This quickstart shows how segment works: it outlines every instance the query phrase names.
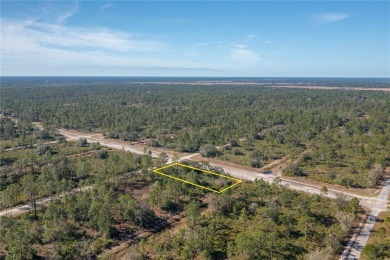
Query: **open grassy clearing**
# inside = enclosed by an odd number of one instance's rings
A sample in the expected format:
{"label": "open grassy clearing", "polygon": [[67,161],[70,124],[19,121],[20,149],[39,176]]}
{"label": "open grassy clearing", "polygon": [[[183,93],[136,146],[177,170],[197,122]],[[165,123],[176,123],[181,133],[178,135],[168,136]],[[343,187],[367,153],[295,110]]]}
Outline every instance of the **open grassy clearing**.
{"label": "open grassy clearing", "polygon": [[219,193],[223,192],[232,187],[242,182],[241,180],[222,174],[194,167],[188,163],[184,164],[176,163],[173,164],[169,165],[153,170],[153,172],[167,178],[171,178],[177,181],[183,182],[189,185],[195,186],[199,188],[214,192]]}

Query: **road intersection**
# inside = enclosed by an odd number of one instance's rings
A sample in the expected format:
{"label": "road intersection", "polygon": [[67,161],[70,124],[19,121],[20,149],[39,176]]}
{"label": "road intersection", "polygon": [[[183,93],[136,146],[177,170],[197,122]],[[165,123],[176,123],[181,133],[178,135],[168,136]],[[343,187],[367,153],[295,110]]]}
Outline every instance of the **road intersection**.
{"label": "road intersection", "polygon": [[[316,194],[331,198],[336,198],[340,195],[350,199],[354,197],[359,199],[361,205],[370,211],[366,221],[360,231],[355,232],[339,259],[359,259],[362,249],[366,244],[373,227],[376,219],[379,213],[387,210],[388,202],[388,198],[390,190],[390,179],[386,180],[380,192],[379,196],[374,197],[358,195],[353,193],[338,190],[330,189],[325,193],[321,191],[321,187],[302,182],[283,178],[280,173],[267,174],[261,173],[255,170],[244,170],[239,165],[229,164],[229,167],[222,161],[214,160],[208,163],[212,166],[222,168],[225,172],[233,177],[244,180],[248,180],[252,181],[258,179],[263,179],[271,184],[277,177],[280,182],[280,184],[288,188],[313,194]],[[63,135],[69,140],[77,141],[81,138],[85,138],[89,143],[98,142],[103,146],[114,149],[127,151],[139,154],[144,154],[146,145],[144,147],[122,142],[118,140],[105,138],[103,135],[94,133],[85,133],[72,130],[62,129],[58,129],[59,133]],[[29,205],[23,205],[12,209],[0,211],[0,216],[14,212],[14,214],[26,211]],[[158,158],[163,151],[149,148],[152,157]],[[179,157],[179,161],[190,160],[199,154],[190,154]],[[168,163],[172,162],[175,152],[167,150],[166,152],[169,158]],[[43,199],[37,203],[45,204],[51,202],[47,199]],[[41,123],[33,123],[37,128],[42,128]],[[203,161],[208,161],[206,157]]]}
{"label": "road intersection", "polygon": [[[232,176],[240,179],[252,181],[256,179],[262,179],[270,183],[272,183],[277,177],[281,179],[280,184],[291,189],[297,190],[313,194],[316,194],[331,198],[336,198],[341,195],[349,199],[354,197],[359,199],[361,205],[368,209],[370,211],[367,217],[367,219],[360,231],[361,232],[355,232],[341,256],[340,259],[359,259],[362,249],[366,244],[379,213],[387,210],[388,204],[388,198],[390,190],[390,179],[386,180],[380,192],[379,196],[376,197],[364,196],[348,192],[331,189],[326,193],[321,192],[321,187],[302,182],[285,179],[278,174],[264,174],[257,171],[244,170],[240,167],[226,166],[226,164],[222,162],[219,163],[214,160],[210,165],[212,166],[219,167]],[[102,136],[61,129],[59,129],[59,132],[69,139],[77,140],[82,137],[87,139],[90,142],[98,142],[104,146],[115,149],[121,149],[132,152],[142,154],[144,153],[144,149],[128,144],[124,144],[112,139],[107,139]],[[179,160],[190,160],[198,154],[192,154],[181,157]],[[152,155],[154,157],[159,157],[161,152],[151,149]],[[168,152],[169,162],[171,162],[173,157],[174,152]],[[203,159],[207,162],[207,157]]]}

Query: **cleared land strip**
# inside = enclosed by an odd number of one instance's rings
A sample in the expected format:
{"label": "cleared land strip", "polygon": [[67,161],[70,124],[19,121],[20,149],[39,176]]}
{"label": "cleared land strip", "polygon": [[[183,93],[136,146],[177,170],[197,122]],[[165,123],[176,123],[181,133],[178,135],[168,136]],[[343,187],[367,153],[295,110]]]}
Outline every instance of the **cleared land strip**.
{"label": "cleared land strip", "polygon": [[350,90],[359,91],[379,91],[390,92],[390,88],[379,88],[351,87],[346,86],[344,87],[332,86],[310,85],[300,85],[282,84],[270,85],[266,83],[250,82],[223,82],[225,81],[219,82],[207,81],[205,82],[201,81],[199,82],[131,82],[131,84],[145,84],[168,85],[203,85],[207,86],[216,85],[226,85],[249,86],[256,86],[256,85],[264,87],[279,88],[307,89],[320,90],[341,90],[352,91]]}
{"label": "cleared land strip", "polygon": [[[110,148],[126,150],[134,153],[143,154],[143,148],[134,146],[135,145],[121,143],[118,141],[111,139],[107,139],[102,136],[98,137],[94,134],[83,133],[71,130],[59,129],[59,132],[69,139],[76,140],[80,138],[85,138],[90,142],[98,142],[102,145]],[[379,197],[371,197],[359,195],[348,192],[329,189],[329,193],[325,194],[329,197],[334,198],[339,194],[343,194],[349,197],[355,197],[360,199],[362,205],[367,207],[373,211],[378,209],[382,211],[386,210],[387,202],[387,195],[389,192],[390,183],[388,181],[383,188]],[[268,175],[256,172],[256,170],[251,171],[242,169],[241,165],[230,164],[227,167],[224,162],[213,159],[210,164],[220,167],[233,176],[242,179],[248,180],[263,179],[270,182],[274,181],[275,176],[271,174]],[[292,189],[298,190],[315,194],[321,194],[320,189],[322,188],[317,186],[297,181],[287,180],[282,177],[282,185],[287,185]],[[152,151],[152,157],[157,158],[161,152],[156,151]],[[198,154],[187,155],[181,158],[183,159],[190,159]],[[169,153],[169,162],[171,162],[174,153]],[[206,157],[202,160],[208,161]]]}
{"label": "cleared land strip", "polygon": [[[80,132],[76,132],[71,130],[62,129],[58,129],[60,133],[60,134],[64,135],[67,139],[73,140],[77,140],[81,138],[85,138],[89,142],[99,142],[102,146],[106,146],[106,147],[118,150],[123,150],[138,154],[144,154],[144,148],[133,145],[127,144],[111,139],[106,139],[102,136],[99,136],[95,134],[89,134]],[[159,157],[162,152],[153,150],[150,149],[152,153],[152,157],[157,158]],[[172,156],[168,155],[169,157],[169,163],[172,157]]]}
{"label": "cleared land strip", "polygon": [[282,88],[291,88],[296,89],[294,88],[306,89],[310,89],[317,90],[315,89],[322,90],[344,90],[349,91],[353,90],[356,91],[379,91],[390,92],[390,88],[370,88],[350,87],[341,87],[321,86],[305,86],[285,85],[276,85],[274,86],[267,86],[265,87]]}
{"label": "cleared land strip", "polygon": [[[32,209],[30,205],[28,204],[23,204],[21,205],[6,209],[0,211],[0,217],[3,216],[10,216],[14,217],[19,216],[28,212]],[[93,188],[93,186],[85,186],[83,187],[79,187],[74,189],[70,191],[59,195],[55,195],[54,198],[50,197],[46,197],[42,199],[36,201],[36,205],[39,206],[45,205],[49,203],[53,200],[59,197],[61,197],[68,194],[73,194],[89,190]]]}

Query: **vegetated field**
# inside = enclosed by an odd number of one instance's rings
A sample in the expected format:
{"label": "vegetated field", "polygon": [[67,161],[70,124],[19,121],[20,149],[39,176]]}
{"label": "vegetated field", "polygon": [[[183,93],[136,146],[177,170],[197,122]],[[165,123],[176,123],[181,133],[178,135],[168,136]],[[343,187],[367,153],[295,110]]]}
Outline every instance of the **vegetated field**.
{"label": "vegetated field", "polygon": [[[255,83],[262,84],[252,85],[243,79],[229,79],[229,84],[214,84],[210,79],[203,80],[198,84],[192,79],[170,79],[153,79],[154,83],[146,83],[152,79],[112,78],[51,78],[49,83],[39,78],[26,78],[22,79],[4,78],[2,85],[2,101],[0,110],[8,115],[12,114],[27,121],[44,121],[47,127],[62,127],[88,131],[103,132],[109,137],[130,141],[141,140],[153,146],[161,146],[183,152],[195,152],[207,144],[217,146],[217,152],[209,155],[251,167],[261,167],[272,161],[286,156],[293,159],[303,151],[309,151],[286,170],[285,175],[306,177],[325,182],[358,188],[375,187],[378,183],[384,166],[390,163],[390,93],[373,89],[390,87],[387,79],[250,79]],[[278,86],[287,84],[293,86],[313,86],[368,88],[374,91],[273,88],[267,86]]]}
{"label": "vegetated field", "polygon": [[[49,153],[52,155],[64,156],[68,156],[82,153],[99,149],[98,145],[78,146],[76,142],[65,142],[61,143],[51,143],[46,145],[42,144],[37,146],[46,146],[49,151],[45,151],[46,154]],[[5,151],[1,153],[1,166],[6,165],[14,165],[21,162],[19,160],[27,159],[38,160],[46,157],[45,156],[39,157],[39,153],[38,148],[34,147],[28,147],[30,148],[11,150]]]}
{"label": "vegetated field", "polygon": [[364,248],[362,252],[362,259],[385,259],[390,258],[390,212],[388,211],[386,212],[382,212],[379,214],[376,222],[368,242]]}
{"label": "vegetated field", "polygon": [[259,139],[251,140],[244,138],[238,141],[237,144],[233,144],[229,143],[229,142],[219,149],[220,153],[217,155],[218,159],[229,161],[235,163],[252,167],[256,168],[260,168],[272,162],[272,161],[280,159],[286,156],[289,156],[299,154],[305,150],[305,146],[288,146],[282,143],[277,142],[270,140],[260,133],[261,137]]}
{"label": "vegetated field", "polygon": [[22,120],[17,120],[17,124],[7,117],[0,115],[0,150],[3,151],[10,148],[16,148],[22,146],[32,146],[38,143],[47,142],[55,140],[54,136],[47,131],[40,131],[34,128],[30,121]]}
{"label": "vegetated field", "polygon": [[[26,200],[33,206],[38,198],[44,196],[50,196],[53,201],[43,208],[40,207],[23,216],[16,218],[1,217],[0,239],[0,257],[27,259],[36,256],[47,258],[72,258],[95,259],[97,254],[106,248],[124,240],[136,240],[138,235],[145,233],[144,229],[150,232],[155,232],[168,225],[167,221],[158,217],[147,207],[145,203],[133,197],[135,190],[141,190],[150,185],[150,181],[144,181],[146,171],[152,164],[152,159],[147,155],[143,156],[121,151],[109,151],[102,156],[101,149],[84,157],[66,157],[48,153],[40,156],[45,156],[46,160],[40,167],[32,166],[15,177],[6,176],[0,192],[1,207],[8,207]],[[74,187],[88,185],[92,185],[97,188],[86,190],[79,194],[69,193]],[[61,143],[57,148],[59,153],[66,152],[68,147]]]}
{"label": "vegetated field", "polygon": [[[332,201],[318,196],[310,196],[282,188],[275,184],[270,185],[261,180],[253,183],[245,183],[236,187],[232,192],[220,194],[210,194],[206,199],[198,198],[186,206],[186,224],[166,231],[142,241],[128,250],[125,256],[130,259],[163,259],[167,258],[176,259],[193,259],[197,258],[214,259],[300,259],[304,256],[309,258],[315,255],[320,255],[325,259],[330,259],[334,253],[339,250],[342,239],[354,219],[352,212],[356,212],[356,200],[346,203],[341,200]],[[337,222],[342,219],[346,221],[342,224]]]}
{"label": "vegetated field", "polygon": [[[154,166],[164,163],[147,155],[137,155],[123,151],[109,151],[104,156],[96,151],[80,158],[59,156],[68,146],[60,143],[57,148],[58,154],[41,154],[48,159],[41,166],[23,170],[20,176],[5,179],[14,181],[4,183],[0,192],[0,200],[3,206],[9,206],[24,199],[32,204],[40,196],[51,196],[54,201],[20,217],[0,217],[0,257],[28,259],[34,257],[48,258],[95,259],[99,255],[107,255],[107,249],[126,243],[134,245],[122,253],[131,259],[164,257],[169,256],[175,259],[189,259],[198,257],[242,259],[250,256],[260,258],[273,256],[280,258],[285,257],[296,259],[311,255],[314,251],[329,257],[340,251],[343,239],[348,233],[356,215],[361,210],[355,201],[348,202],[340,198],[335,201],[318,196],[313,196],[283,188],[276,183],[270,185],[262,181],[241,184],[221,194],[217,194],[151,173]],[[93,184],[93,188],[79,193],[65,193],[78,186]],[[201,168],[200,164],[193,165]]]}
{"label": "vegetated field", "polygon": [[153,171],[154,173],[159,174],[167,178],[172,178],[178,181],[182,181],[189,185],[193,185],[200,188],[215,192],[221,192],[226,190],[236,184],[241,182],[241,180],[225,175],[194,167],[199,165],[195,162],[188,162],[183,164],[173,164],[162,167]]}
{"label": "vegetated field", "polygon": [[[36,209],[17,218],[0,217],[0,257],[28,259],[34,257],[67,259],[94,259],[98,256],[106,254],[108,249],[130,243],[131,247],[123,252],[129,259],[158,258],[190,259],[195,258],[217,259],[276,258],[302,259],[320,255],[326,260],[339,253],[360,209],[357,200],[346,201],[342,198],[332,200],[285,189],[276,182],[270,185],[262,181],[240,184],[220,195],[154,174],[151,170],[166,163],[163,159],[152,159],[148,154],[138,155],[123,151],[108,151],[96,144],[89,144],[80,139],[77,143],[65,142],[56,134],[55,127],[69,127],[90,131],[104,131],[107,135],[127,140],[142,140],[183,151],[200,151],[206,156],[220,156],[231,160],[244,158],[241,163],[257,167],[253,162],[260,164],[291,153],[312,150],[315,138],[328,130],[342,126],[336,125],[327,129],[319,125],[318,132],[305,139],[299,132],[308,126],[295,125],[295,118],[317,116],[327,118],[326,114],[306,114],[303,104],[288,103],[292,98],[299,103],[301,98],[322,99],[315,105],[307,105],[310,112],[323,113],[317,106],[342,94],[353,104],[356,99],[356,93],[340,91],[337,95],[299,90],[262,89],[246,86],[247,95],[240,86],[205,87],[139,85],[121,86],[117,84],[102,87],[94,85],[80,86],[78,82],[74,85],[60,84],[56,86],[11,86],[2,88],[2,107],[2,112],[7,115],[13,114],[20,119],[16,125],[6,118],[0,126],[1,139],[7,142],[2,151],[1,181],[0,198],[1,207],[6,208],[26,201]],[[35,208],[35,202],[46,195],[54,200],[46,206]],[[29,122],[43,120],[46,130],[35,130]],[[79,194],[69,193],[72,189],[87,185],[92,187]],[[380,100],[384,98],[368,91],[371,100]],[[199,179],[199,183],[206,181],[212,186],[216,180]],[[30,88],[34,91],[28,96],[24,93]],[[236,100],[232,108],[225,104]],[[382,136],[387,136],[387,122]],[[54,139],[59,143],[44,143]],[[368,120],[377,116],[372,112]],[[357,136],[372,135],[368,132]],[[244,155],[233,150],[238,148]],[[116,96],[119,91],[123,97]]]}
{"label": "vegetated field", "polygon": [[[94,183],[97,177],[102,170],[109,170],[102,167],[102,160],[107,158],[109,153],[98,144],[94,143],[67,142],[61,139],[59,143],[54,142],[44,143],[48,140],[54,140],[53,133],[35,129],[31,126],[31,132],[27,132],[26,136],[31,138],[32,142],[24,146],[19,146],[14,149],[9,149],[1,151],[0,156],[0,209],[7,208],[25,202],[35,203],[40,198],[47,196],[53,196],[70,190],[74,188]],[[19,141],[22,129],[19,121],[17,127],[13,127],[15,137],[7,137],[7,140],[13,142]],[[111,152],[111,158],[107,159],[113,165],[110,169],[110,173],[115,173],[115,160],[118,160],[118,152]],[[44,132],[45,139],[38,137]],[[126,164],[131,168],[131,164]]]}

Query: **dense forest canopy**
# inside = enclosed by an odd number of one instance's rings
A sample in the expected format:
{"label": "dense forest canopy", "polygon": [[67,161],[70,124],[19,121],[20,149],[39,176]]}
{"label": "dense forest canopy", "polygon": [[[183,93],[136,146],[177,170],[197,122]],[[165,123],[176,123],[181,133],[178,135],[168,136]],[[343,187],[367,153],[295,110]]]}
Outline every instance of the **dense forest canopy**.
{"label": "dense forest canopy", "polygon": [[[2,82],[0,110],[7,115],[13,115],[28,122],[35,121],[43,121],[47,127],[58,127],[105,133],[107,137],[118,138],[128,141],[147,141],[154,146],[162,146],[182,152],[197,152],[207,143],[226,148],[214,154],[223,159],[258,168],[284,156],[294,156],[305,151],[305,155],[284,174],[295,176],[308,176],[317,180],[354,187],[373,187],[378,184],[381,169],[389,163],[390,131],[390,92],[378,91],[362,91],[293,89],[266,87],[280,84],[303,85],[366,87],[389,87],[389,79],[371,79],[273,78],[223,78],[219,79],[201,78],[150,78],[48,77],[6,78]],[[246,84],[251,82],[265,84],[259,85]],[[6,129],[1,129],[7,136]],[[229,82],[221,85],[216,83]]]}
{"label": "dense forest canopy", "polygon": [[[281,186],[279,177],[271,184],[258,180],[238,185],[219,195],[151,172],[167,162],[167,154],[153,159],[148,151],[142,154],[111,150],[81,138],[76,142],[69,142],[55,130],[60,127],[103,133],[108,137],[131,141],[144,141],[153,146],[161,146],[178,151],[198,152],[202,155],[258,168],[283,157],[291,158],[294,163],[285,168],[284,175],[302,177],[354,187],[374,187],[379,183],[384,167],[390,163],[390,93],[381,91],[318,90],[277,88],[247,84],[185,84],[176,79],[60,78],[34,78],[7,78],[2,82],[0,110],[5,117],[0,117],[0,210],[27,202],[33,211],[19,217],[0,217],[0,258],[13,259],[30,259],[38,257],[52,259],[95,259],[126,243],[133,245],[122,252],[127,259],[316,259],[331,259],[340,252],[348,236],[363,212],[356,197],[348,201],[342,195],[333,200],[320,196],[293,191]],[[172,176],[184,175],[192,182],[216,189],[222,188],[232,183],[188,169],[167,169]],[[388,84],[386,80],[331,79],[331,85],[348,86],[376,87]],[[387,239],[374,246],[370,245],[364,249],[364,256],[386,257],[389,246]],[[279,79],[283,83],[326,85],[322,79]],[[186,161],[191,166],[218,172],[207,163]],[[241,83],[250,80],[272,85],[271,79],[235,79]],[[39,129],[30,122],[42,121],[45,129]],[[50,199],[51,203],[37,205],[43,197]],[[206,83],[211,79],[195,79]],[[7,116],[19,119],[15,123]],[[220,83],[232,79],[219,79]]]}
{"label": "dense forest canopy", "polygon": [[[58,153],[49,153],[17,159],[8,166],[8,171],[17,174],[12,183],[5,182],[0,193],[1,207],[8,207],[25,199],[34,208],[31,212],[20,217],[10,216],[0,218],[0,257],[7,259],[95,259],[116,246],[129,243],[134,246],[125,251],[127,259],[219,259],[223,258],[236,259],[266,258],[279,259],[285,258],[298,259],[317,251],[328,260],[342,248],[342,244],[361,209],[356,199],[348,201],[341,197],[334,201],[317,195],[313,196],[281,187],[277,181],[271,185],[263,181],[242,184],[223,194],[217,194],[180,182],[151,173],[150,168],[160,163],[157,159],[153,160],[147,155],[136,155],[122,151],[108,151],[105,157],[96,156],[96,151],[86,154],[80,149],[77,154],[63,155],[69,153],[69,147],[80,147],[75,143],[62,143],[52,149]],[[49,195],[51,203],[36,208],[36,200]],[[9,153],[17,158],[18,149]]]}

